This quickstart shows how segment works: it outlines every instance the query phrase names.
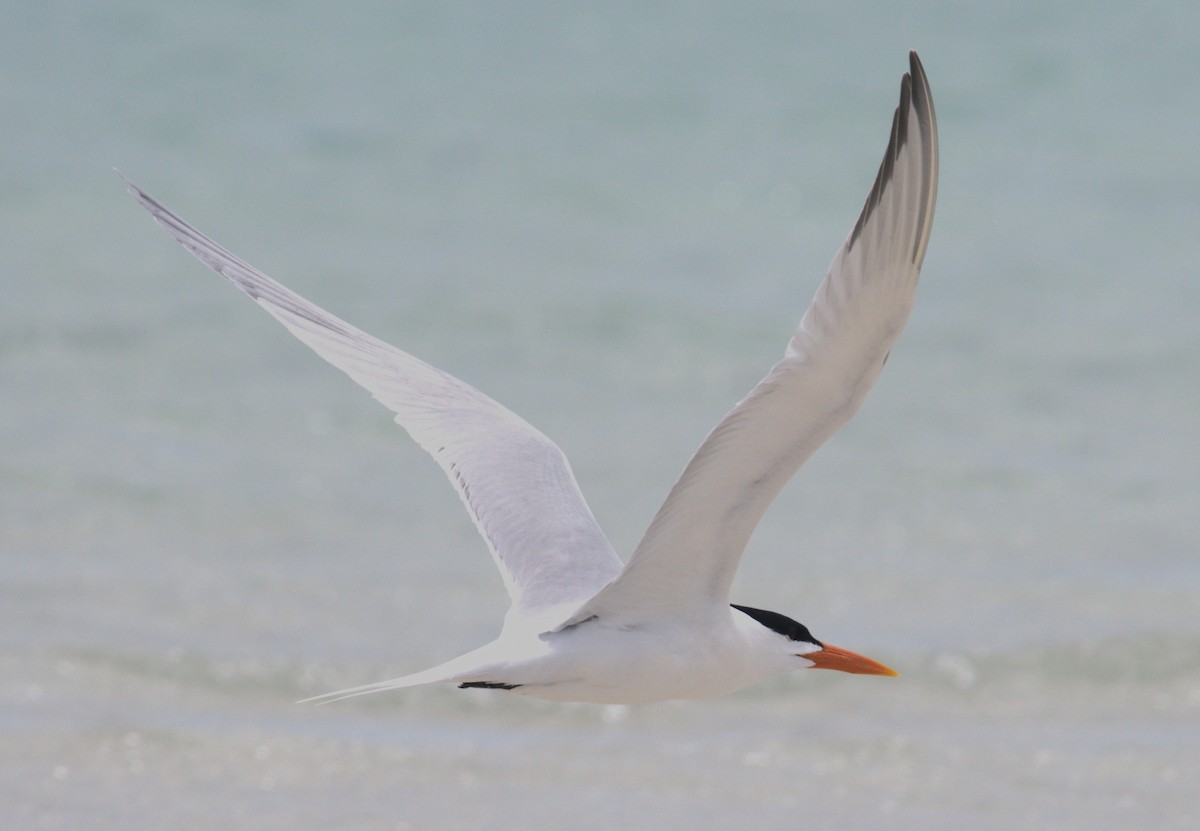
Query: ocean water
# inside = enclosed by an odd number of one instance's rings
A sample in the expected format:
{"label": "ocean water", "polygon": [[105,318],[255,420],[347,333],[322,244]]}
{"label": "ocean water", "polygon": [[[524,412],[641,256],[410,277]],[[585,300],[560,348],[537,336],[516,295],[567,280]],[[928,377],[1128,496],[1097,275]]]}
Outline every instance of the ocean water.
{"label": "ocean water", "polygon": [[[0,827],[18,829],[424,829],[607,828],[1200,829],[1200,242],[1200,11],[1188,3],[831,4],[761,3],[201,3],[101,1],[9,4],[0,27],[0,226],[3,230],[0,352]],[[801,470],[751,540],[734,599],[790,614],[824,637],[897,666],[898,680],[799,672],[722,699],[627,708],[552,705],[494,693],[434,688],[314,707],[297,698],[424,668],[492,638],[507,604],[484,547],[440,473],[378,405],[167,239],[126,195],[114,166],[239,254],[343,317],[484,389],[559,441],[617,550],[627,555],[700,438],[775,360],[862,203],[879,162],[909,47],[920,50],[935,93],[943,155],[937,216],[914,316],[860,415]]]}

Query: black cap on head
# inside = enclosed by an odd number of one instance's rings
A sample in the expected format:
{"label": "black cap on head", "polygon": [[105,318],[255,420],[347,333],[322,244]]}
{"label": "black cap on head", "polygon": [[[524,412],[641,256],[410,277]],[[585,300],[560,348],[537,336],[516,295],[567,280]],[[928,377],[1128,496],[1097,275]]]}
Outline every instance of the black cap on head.
{"label": "black cap on head", "polygon": [[732,604],[732,607],[744,613],[766,627],[794,641],[810,643],[820,647],[825,645],[813,637],[806,626],[780,613]]}

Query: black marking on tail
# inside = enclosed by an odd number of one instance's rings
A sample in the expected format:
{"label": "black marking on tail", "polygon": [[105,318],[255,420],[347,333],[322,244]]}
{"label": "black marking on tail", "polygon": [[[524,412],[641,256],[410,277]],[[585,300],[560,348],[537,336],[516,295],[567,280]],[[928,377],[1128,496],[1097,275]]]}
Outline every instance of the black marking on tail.
{"label": "black marking on tail", "polygon": [[508,684],[500,682],[464,682],[459,684],[460,689],[474,688],[511,690],[521,686],[520,684]]}

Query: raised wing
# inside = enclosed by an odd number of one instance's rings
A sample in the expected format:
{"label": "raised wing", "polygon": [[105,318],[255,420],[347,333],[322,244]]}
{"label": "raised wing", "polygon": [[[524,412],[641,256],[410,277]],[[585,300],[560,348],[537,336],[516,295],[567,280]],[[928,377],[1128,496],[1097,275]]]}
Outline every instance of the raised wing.
{"label": "raised wing", "polygon": [[512,412],[461,381],[353,327],[296,294],[224,249],[126,179],[135,197],[170,235],[194,256],[243,291],[324,359],[343,371],[396,414],[396,420],[438,462],[456,488],[496,560],[513,603],[507,621],[553,619],[556,610],[571,611],[620,573],[622,564],[588,509],[564,454],[552,441]]}
{"label": "raised wing", "polygon": [[628,625],[654,618],[703,614],[727,603],[730,586],[750,535],[771,502],[803,462],[857,411],[909,316],[932,223],[937,185],[938,153],[935,113],[926,76],[915,52],[910,54],[911,74],[904,75],[887,150],[863,211],[824,279],[780,362],[711,432],[690,461],[651,524],[622,575],[563,625],[599,615]]}

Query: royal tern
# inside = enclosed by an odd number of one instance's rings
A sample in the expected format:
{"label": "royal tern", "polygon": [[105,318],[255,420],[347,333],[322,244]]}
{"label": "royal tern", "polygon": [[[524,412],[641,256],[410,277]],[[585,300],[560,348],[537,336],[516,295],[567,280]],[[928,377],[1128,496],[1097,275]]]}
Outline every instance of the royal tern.
{"label": "royal tern", "polygon": [[503,576],[512,603],[496,641],[423,672],[315,697],[328,700],[434,683],[503,690],[548,700],[624,703],[721,695],[784,672],[812,667],[875,675],[896,675],[883,664],[818,640],[806,627],[784,615],[729,603],[729,588],[749,537],[770,503],[802,463],[858,410],[909,316],[931,228],[937,189],[938,149],[934,109],[926,76],[915,51],[903,80],[886,153],[863,209],[787,346],[784,356],[708,435],[681,474],[627,564],[620,559],[591,515],[563,452],[534,427],[471,386],[345,323],[276,282],[208,238],[126,179],[134,195],[168,233],[194,256],[246,293],[302,341],[396,412],[396,420],[441,466],[459,493]]}

